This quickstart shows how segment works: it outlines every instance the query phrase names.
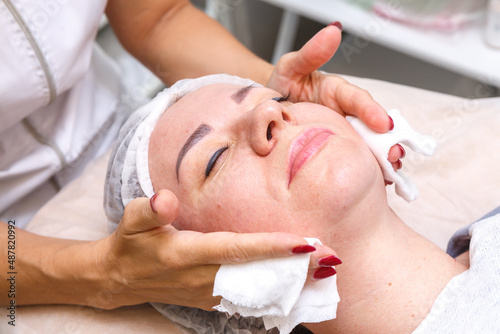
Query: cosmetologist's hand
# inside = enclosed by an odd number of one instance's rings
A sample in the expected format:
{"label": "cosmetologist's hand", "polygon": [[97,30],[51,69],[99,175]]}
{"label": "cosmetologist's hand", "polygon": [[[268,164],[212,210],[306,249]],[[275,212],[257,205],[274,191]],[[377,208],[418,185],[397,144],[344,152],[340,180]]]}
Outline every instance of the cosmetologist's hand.
{"label": "cosmetologist's hand", "polygon": [[104,245],[103,274],[107,277],[108,284],[103,293],[108,296],[106,305],[96,305],[102,308],[110,308],[147,302],[157,302],[196,307],[208,310],[219,303],[221,297],[212,297],[215,276],[220,264],[240,263],[265,258],[291,256],[295,253],[314,252],[310,262],[310,276],[321,278],[333,275],[332,263],[336,263],[334,253],[331,249],[325,246],[317,247],[316,251],[301,237],[286,233],[261,233],[241,234],[225,232],[205,233],[175,230],[170,224],[176,217],[178,209],[178,201],[174,194],[167,190],[161,190],[152,199],[140,198],[131,202],[126,206],[124,216],[116,231],[108,237]]}
{"label": "cosmetologist's hand", "polygon": [[[299,51],[287,53],[278,61],[268,83],[269,87],[289,96],[290,101],[295,102],[306,101],[318,103],[329,107],[342,115],[354,115],[361,119],[365,124],[373,130],[382,133],[392,130],[394,125],[392,120],[385,111],[372,97],[367,91],[349,83],[341,77],[320,72],[317,69],[330,60],[339,47],[341,40],[341,25],[337,22],[324,28],[309,40]],[[393,146],[389,153],[388,159],[396,170],[402,168],[402,163],[400,159],[404,158],[405,152],[402,146],[398,144]]]}
{"label": "cosmetologist's hand", "polygon": [[331,108],[343,115],[354,115],[358,117],[373,130],[382,133],[387,132],[391,126],[391,121],[386,112],[371,96],[367,91],[349,83],[339,76],[326,74],[316,70],[330,60],[339,47],[342,35],[339,25],[331,24],[318,32],[298,51],[284,54],[276,65],[274,71],[269,79],[268,86],[284,94],[290,94],[290,100],[294,102],[307,101],[321,104]]}

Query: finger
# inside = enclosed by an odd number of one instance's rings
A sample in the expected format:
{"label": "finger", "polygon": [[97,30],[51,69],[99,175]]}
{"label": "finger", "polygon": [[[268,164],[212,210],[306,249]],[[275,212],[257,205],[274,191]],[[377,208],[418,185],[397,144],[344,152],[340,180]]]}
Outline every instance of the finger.
{"label": "finger", "polygon": [[334,275],[337,271],[333,267],[342,264],[342,261],[338,258],[336,253],[330,248],[326,246],[322,245],[316,245],[318,251],[312,253],[308,272],[308,276],[307,280],[316,280],[326,278]]}
{"label": "finger", "polygon": [[406,154],[406,152],[402,145],[398,144],[394,145],[397,146],[401,152],[400,155],[399,159],[401,159],[405,158]]}
{"label": "finger", "polygon": [[157,296],[164,300],[156,300],[159,302],[168,303],[185,306],[201,308],[207,310],[211,310],[216,305],[220,303],[220,297],[213,297],[213,290],[216,273],[219,269],[220,265],[209,265],[207,266],[199,266],[182,271],[178,278],[175,288],[169,289],[166,296]]}
{"label": "finger", "polygon": [[177,198],[174,193],[166,189],[162,189],[155,194],[150,200],[150,207],[152,212],[156,213],[161,225],[166,225],[172,223],[176,218],[178,214],[179,206],[179,202]]}
{"label": "finger", "polygon": [[345,113],[357,116],[359,118],[371,129],[380,133],[384,133],[392,129],[391,120],[382,106],[379,105],[367,91],[349,83],[344,81],[335,88],[334,96],[338,104]]}
{"label": "finger", "polygon": [[291,72],[300,77],[305,76],[316,70],[328,61],[329,61],[339,47],[341,40],[341,30],[337,27],[332,25],[324,28],[314,35],[299,51],[286,54],[279,60],[280,66],[276,67],[282,72],[277,75],[285,74],[289,77]]}
{"label": "finger", "polygon": [[208,233],[204,234],[195,232],[182,231],[178,233],[192,233],[192,239],[179,242],[179,238],[176,240],[177,246],[187,261],[193,265],[218,264],[228,264],[241,263],[269,258],[292,256],[294,248],[308,244],[305,239],[294,234],[277,232],[271,233],[243,233],[221,232]]}
{"label": "finger", "polygon": [[396,144],[391,147],[388,153],[388,161],[392,162],[390,163],[397,162],[397,160],[402,159],[404,158],[406,154],[405,150],[400,144]]}
{"label": "finger", "polygon": [[402,168],[402,164],[401,160],[397,160],[396,162],[391,162],[392,168],[393,166],[394,171],[396,171]]}
{"label": "finger", "polygon": [[[324,245],[315,245],[316,251],[312,253],[309,265],[309,269],[317,269],[321,267],[330,266],[334,266],[333,262],[341,261],[338,258],[336,253],[330,248]],[[336,257],[337,261],[335,259]]]}
{"label": "finger", "polygon": [[126,205],[122,220],[120,223],[121,232],[125,234],[134,234],[152,230],[158,227],[172,223],[177,216],[179,204],[175,195],[171,192],[167,190],[161,190],[150,199],[145,197],[135,199]]}
{"label": "finger", "polygon": [[[215,274],[220,266],[212,266],[216,269],[213,275],[207,275],[207,277],[211,277],[211,281],[206,280],[208,284],[202,286],[195,280],[190,279],[189,277],[204,277],[205,273],[206,272],[194,270],[189,272],[191,276],[184,275],[178,280],[179,284],[176,284],[172,287],[170,282],[165,285],[171,288],[157,289],[152,290],[147,296],[147,300],[150,302],[154,302],[199,308],[208,311],[213,311],[213,307],[220,304],[221,296],[213,296],[213,290]],[[187,280],[188,283],[184,284]],[[192,284],[188,282],[194,282]]]}
{"label": "finger", "polygon": [[312,278],[309,274],[308,276],[308,280],[318,280],[327,278],[335,275],[337,271],[336,270],[335,268],[331,267],[322,267],[316,270],[312,273]]}

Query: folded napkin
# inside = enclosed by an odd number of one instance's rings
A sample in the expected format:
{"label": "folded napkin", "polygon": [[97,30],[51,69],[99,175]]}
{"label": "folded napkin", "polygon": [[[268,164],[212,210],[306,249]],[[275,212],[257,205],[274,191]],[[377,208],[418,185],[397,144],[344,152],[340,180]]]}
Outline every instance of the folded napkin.
{"label": "folded napkin", "polygon": [[[213,296],[222,296],[221,304],[214,308],[232,315],[237,313],[242,316],[263,317],[266,329],[277,327],[281,333],[287,334],[292,331],[295,326],[301,323],[315,323],[336,318],[337,303],[340,299],[337,291],[336,280],[336,275],[322,280],[306,282],[309,263],[310,254],[293,255],[287,258],[269,259],[234,265],[222,265],[216,275]],[[306,238],[310,245],[322,243],[317,239]]]}
{"label": "folded napkin", "polygon": [[436,147],[436,141],[432,137],[421,134],[412,129],[410,125],[397,109],[388,110],[388,113],[394,121],[394,129],[386,133],[380,134],[370,129],[358,118],[351,116],[345,117],[362,137],[376,158],[382,169],[385,180],[394,182],[397,194],[409,202],[415,200],[418,196],[418,190],[411,180],[404,176],[399,169],[396,173],[388,159],[388,153],[391,147],[398,143],[405,144],[415,152],[429,156],[433,154]]}

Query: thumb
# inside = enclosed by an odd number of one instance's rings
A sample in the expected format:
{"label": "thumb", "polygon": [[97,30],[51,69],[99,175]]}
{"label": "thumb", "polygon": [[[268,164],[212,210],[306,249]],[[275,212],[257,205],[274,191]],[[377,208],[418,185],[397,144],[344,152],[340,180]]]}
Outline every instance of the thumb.
{"label": "thumb", "polygon": [[300,75],[307,75],[316,70],[330,60],[337,50],[340,44],[342,35],[341,30],[337,25],[333,24],[324,28],[317,33],[298,51],[290,54],[293,55],[294,61],[288,63],[293,71]]}
{"label": "thumb", "polygon": [[171,224],[177,216],[179,207],[179,203],[177,198],[170,190],[161,190],[149,198],[144,197],[135,199],[129,203],[125,208],[123,216],[119,226],[124,234],[134,234],[152,230],[161,226]]}

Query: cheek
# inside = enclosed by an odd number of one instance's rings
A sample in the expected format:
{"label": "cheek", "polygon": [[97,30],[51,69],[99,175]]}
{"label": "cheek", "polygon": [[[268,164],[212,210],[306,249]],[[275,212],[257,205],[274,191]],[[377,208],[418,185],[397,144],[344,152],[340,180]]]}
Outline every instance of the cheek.
{"label": "cheek", "polygon": [[253,182],[247,178],[247,179],[234,180],[221,189],[218,193],[213,195],[207,205],[200,210],[206,213],[206,217],[209,221],[205,225],[209,230],[214,231],[251,232],[265,232],[278,230],[281,227],[275,222],[280,221],[281,210],[274,203],[270,203],[267,193],[262,191],[263,188]]}
{"label": "cheek", "polygon": [[299,104],[300,108],[295,111],[295,115],[299,124],[314,123],[320,122],[320,123],[333,125],[345,127],[344,126],[349,123],[345,119],[345,118],[335,111],[331,109],[313,104],[303,103]]}
{"label": "cheek", "polygon": [[291,211],[287,207],[287,203],[275,200],[269,193],[264,185],[264,180],[257,177],[252,177],[248,176],[228,177],[231,182],[222,182],[226,179],[219,178],[218,182],[212,182],[196,200],[192,198],[189,205],[181,203],[180,215],[181,219],[177,222],[177,228],[195,230],[203,232],[225,231],[245,233],[258,232],[290,231],[297,226],[291,223],[294,219]]}
{"label": "cheek", "polygon": [[317,221],[323,221],[327,222],[333,219],[341,219],[352,208],[364,198],[377,183],[382,176],[376,160],[367,148],[349,141],[339,143],[320,158],[309,166],[308,172],[294,190],[295,195],[293,203],[296,209],[307,213]]}

